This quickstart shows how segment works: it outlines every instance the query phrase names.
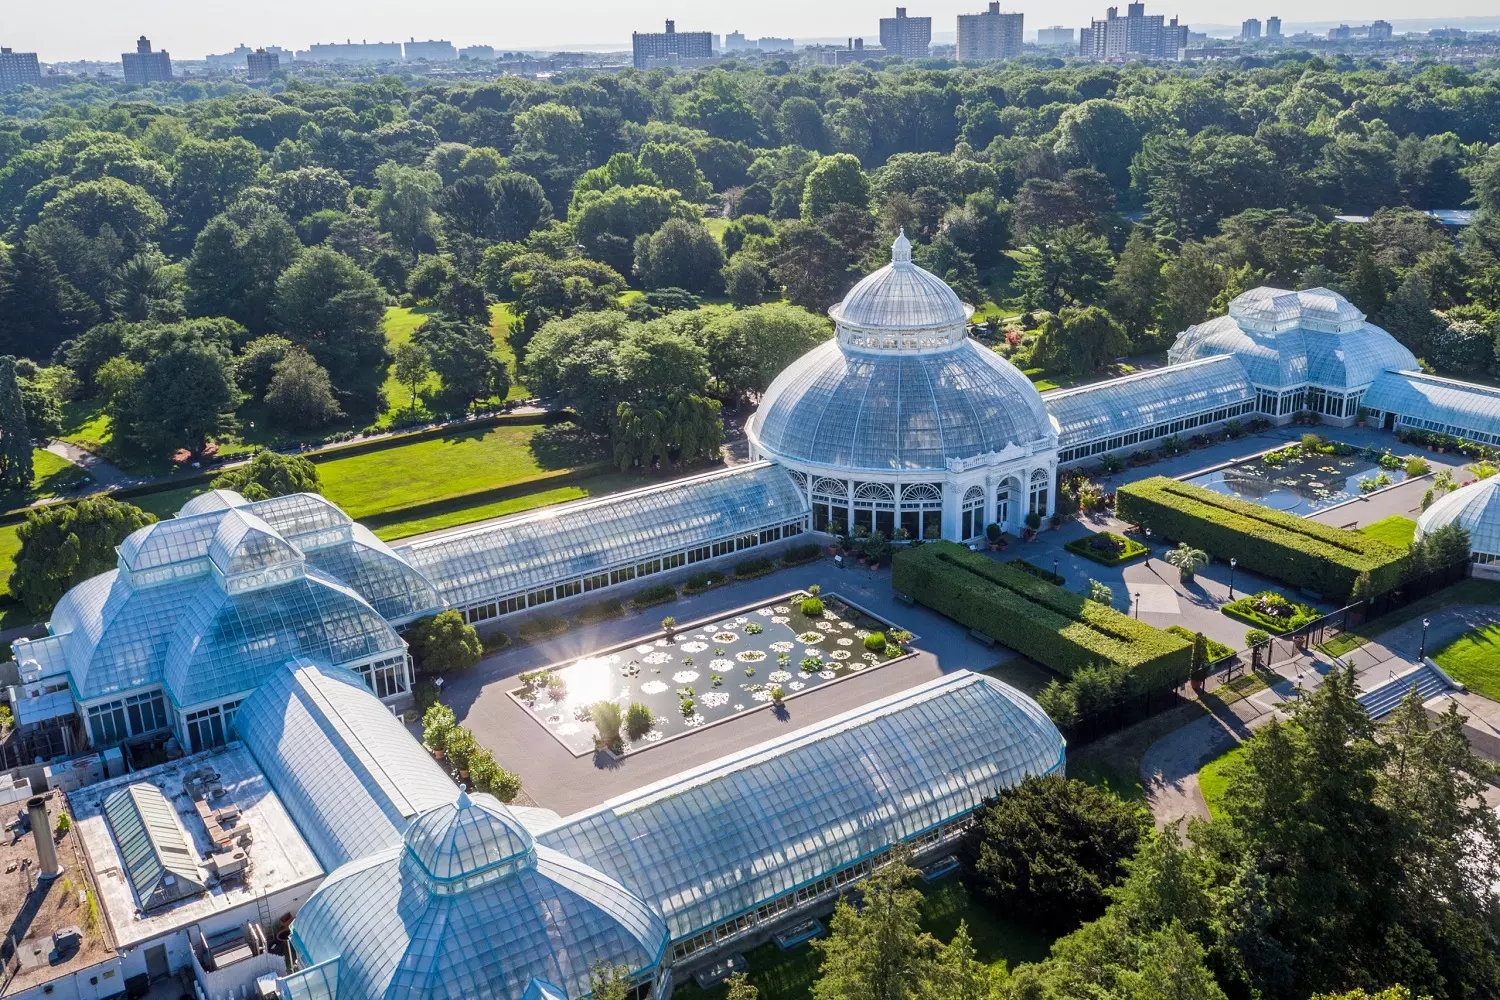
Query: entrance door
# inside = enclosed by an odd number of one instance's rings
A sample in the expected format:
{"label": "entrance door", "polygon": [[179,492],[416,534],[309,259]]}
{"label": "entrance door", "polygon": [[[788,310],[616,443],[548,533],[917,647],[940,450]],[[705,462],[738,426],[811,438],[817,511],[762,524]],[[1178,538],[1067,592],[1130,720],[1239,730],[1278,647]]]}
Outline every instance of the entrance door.
{"label": "entrance door", "polygon": [[159,944],[148,947],[145,951],[145,957],[148,978],[153,982],[167,977],[170,972],[165,944]]}
{"label": "entrance door", "polygon": [[1389,431],[1394,430],[1395,422],[1397,414],[1394,412],[1386,412],[1384,420],[1384,429]]}

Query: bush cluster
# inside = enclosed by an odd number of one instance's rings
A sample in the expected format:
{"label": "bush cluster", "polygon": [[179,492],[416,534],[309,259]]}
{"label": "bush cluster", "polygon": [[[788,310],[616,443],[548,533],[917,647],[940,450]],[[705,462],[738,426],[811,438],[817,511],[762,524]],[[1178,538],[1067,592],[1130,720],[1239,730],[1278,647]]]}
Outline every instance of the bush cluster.
{"label": "bush cluster", "polygon": [[503,802],[510,802],[520,793],[521,781],[518,775],[500,766],[489,749],[481,747],[469,729],[457,725],[455,713],[446,705],[435,703],[427,708],[422,719],[423,732],[422,742],[432,752],[446,755],[455,773],[467,773],[470,787],[477,791],[490,792]]}
{"label": "bush cluster", "polygon": [[746,580],[753,579],[767,575],[776,569],[776,563],[771,558],[755,558],[738,563],[733,570],[733,576],[739,580]]}
{"label": "bush cluster", "polygon": [[566,631],[569,626],[567,619],[560,617],[541,617],[522,623],[517,630],[519,638],[525,641],[537,641],[553,637]]}
{"label": "bush cluster", "polygon": [[[1205,637],[1209,661],[1215,661],[1232,654],[1234,650],[1230,647],[1211,638]],[[1165,631],[1180,636],[1189,642],[1193,642],[1197,639],[1195,633],[1181,625],[1175,625],[1166,627]]]}
{"label": "bush cluster", "polygon": [[1080,539],[1076,539],[1065,544],[1065,549],[1097,563],[1108,566],[1119,566],[1149,553],[1149,547],[1133,539],[1109,532],[1099,532]]}
{"label": "bush cluster", "polygon": [[1155,477],[1120,487],[1116,507],[1122,520],[1152,529],[1161,537],[1187,543],[1219,558],[1237,557],[1242,568],[1291,586],[1311,590],[1340,601],[1350,598],[1357,576],[1368,573],[1373,594],[1383,593],[1400,584],[1408,570],[1406,554],[1372,537],[1273,510],[1164,477]]}
{"label": "bush cluster", "polygon": [[667,603],[676,599],[678,595],[677,588],[670,584],[662,583],[642,589],[633,595],[630,602],[634,608],[640,609]]}
{"label": "bush cluster", "polygon": [[587,605],[577,610],[573,615],[574,622],[581,625],[588,625],[619,617],[626,612],[620,599],[614,598]]}
{"label": "bush cluster", "polygon": [[819,597],[815,596],[811,596],[802,600],[800,607],[802,614],[811,618],[821,617],[824,612],[824,608],[823,603]]}
{"label": "bush cluster", "polygon": [[782,565],[790,567],[803,565],[817,560],[822,557],[823,551],[819,546],[812,544],[803,544],[787,548],[780,558]]}
{"label": "bush cluster", "polygon": [[1288,601],[1285,597],[1273,591],[1263,591],[1253,596],[1247,596],[1223,606],[1221,610],[1224,615],[1274,634],[1283,634],[1295,631],[1316,620],[1320,615],[1316,609],[1308,605]]}
{"label": "bush cluster", "polygon": [[682,591],[688,594],[697,594],[708,590],[724,582],[728,579],[727,575],[718,571],[712,571],[690,575],[683,584]]}
{"label": "bush cluster", "polygon": [[1050,571],[1037,566],[1023,559],[1016,558],[1008,561],[1007,565],[1036,578],[1057,586],[1062,586],[1065,582],[1065,578]]}
{"label": "bush cluster", "polygon": [[1101,662],[1127,667],[1143,691],[1176,687],[1186,681],[1191,661],[1191,643],[1078,595],[1039,581],[1030,575],[947,541],[899,552],[893,564],[893,586],[953,620],[991,636],[1049,668],[1066,675]]}

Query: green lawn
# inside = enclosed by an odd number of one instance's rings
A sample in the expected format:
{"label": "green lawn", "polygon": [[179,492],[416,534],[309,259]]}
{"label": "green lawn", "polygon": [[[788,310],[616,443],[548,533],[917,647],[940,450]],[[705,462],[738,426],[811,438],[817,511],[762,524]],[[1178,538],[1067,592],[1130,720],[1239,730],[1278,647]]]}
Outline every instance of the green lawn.
{"label": "green lawn", "polygon": [[640,484],[639,478],[616,474],[605,474],[568,485],[488,502],[475,502],[470,498],[459,498],[424,507],[420,515],[383,523],[373,529],[377,536],[388,541],[495,517],[519,513],[536,508],[616,491]]}
{"label": "green lawn", "polygon": [[1471,605],[1500,605],[1500,581],[1466,579],[1395,611],[1366,623],[1357,629],[1346,632],[1318,646],[1318,650],[1330,656],[1340,656],[1372,640],[1390,629],[1441,608]]}
{"label": "green lawn", "polygon": [[1432,656],[1433,660],[1454,678],[1482,696],[1500,701],[1500,625],[1490,625],[1472,631],[1460,637]]}
{"label": "green lawn", "polygon": [[1201,768],[1198,775],[1199,787],[1212,817],[1219,818],[1222,814],[1222,801],[1228,785],[1226,771],[1232,762],[1242,757],[1245,751],[1242,744],[1234,747]]}
{"label": "green lawn", "polygon": [[713,217],[705,217],[702,221],[705,229],[722,243],[725,230],[727,229],[731,220],[718,215]]}
{"label": "green lawn", "polygon": [[[996,915],[986,904],[973,900],[955,872],[930,885],[917,882],[926,895],[923,910],[923,927],[944,942],[951,938],[961,919],[967,922],[979,960],[997,969],[1040,960],[1046,956],[1052,939],[1020,921],[1010,921]],[[748,979],[759,991],[759,1000],[810,1000],[820,961],[819,953],[808,943],[784,952],[772,941],[746,952],[749,965]],[[688,976],[674,986],[674,996],[687,1000],[722,1000],[728,989],[722,985],[704,992]]]}
{"label": "green lawn", "polygon": [[1393,515],[1359,529],[1360,532],[1399,549],[1409,549],[1412,543],[1417,524],[1414,520],[1398,515]]}
{"label": "green lawn", "polygon": [[20,541],[18,537],[18,524],[0,526],[0,592],[8,592],[9,580],[13,571],[15,558],[20,548]]}
{"label": "green lawn", "polygon": [[102,403],[96,399],[83,400],[72,400],[62,404],[62,429],[59,438],[96,453],[102,452],[110,436],[109,418],[104,412]]}

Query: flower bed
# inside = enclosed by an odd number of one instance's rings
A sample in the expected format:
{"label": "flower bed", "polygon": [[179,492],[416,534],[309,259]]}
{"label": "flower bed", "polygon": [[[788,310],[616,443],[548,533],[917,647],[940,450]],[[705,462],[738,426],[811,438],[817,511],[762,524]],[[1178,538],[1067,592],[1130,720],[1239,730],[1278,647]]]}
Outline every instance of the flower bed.
{"label": "flower bed", "polygon": [[1098,532],[1091,535],[1068,542],[1063,546],[1067,550],[1097,563],[1111,567],[1122,565],[1149,553],[1149,547],[1135,540],[1109,532]]}
{"label": "flower bed", "polygon": [[671,636],[661,633],[521,676],[523,686],[508,694],[569,751],[580,756],[594,752],[597,730],[591,720],[593,706],[604,700],[617,703],[623,716],[636,704],[650,710],[653,724],[633,737],[622,732],[621,751],[630,753],[772,703],[771,687],[782,684],[787,699],[887,662],[910,651],[896,644],[883,653],[856,652],[865,636],[882,632],[894,643],[911,637],[891,624],[868,616],[831,595],[823,595],[823,613],[814,619],[800,611],[805,593],[798,592],[761,605],[678,626]]}
{"label": "flower bed", "polygon": [[1320,617],[1320,613],[1313,607],[1289,601],[1283,595],[1267,590],[1224,605],[1220,610],[1227,616],[1275,634],[1283,634],[1297,630]]}

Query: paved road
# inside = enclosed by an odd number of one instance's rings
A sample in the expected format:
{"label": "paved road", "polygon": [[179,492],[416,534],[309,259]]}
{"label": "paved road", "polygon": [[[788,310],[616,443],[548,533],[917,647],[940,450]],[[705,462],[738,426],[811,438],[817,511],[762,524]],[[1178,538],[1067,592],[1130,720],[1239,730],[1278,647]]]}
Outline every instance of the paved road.
{"label": "paved road", "polygon": [[[92,452],[66,441],[52,440],[45,445],[45,450],[85,469],[93,478],[99,489],[112,489],[140,484],[147,481],[143,478],[130,475]],[[55,498],[47,498],[37,503],[48,502]]]}
{"label": "paved road", "polygon": [[[1151,746],[1141,760],[1141,775],[1149,806],[1159,827],[1194,817],[1209,816],[1196,779],[1200,768],[1238,743],[1278,714],[1282,704],[1296,697],[1297,687],[1312,691],[1335,664],[1326,656],[1314,654],[1278,666],[1281,679],[1268,689],[1234,703],[1174,731]],[[1361,690],[1373,689],[1416,664],[1423,640],[1421,618],[1398,626],[1341,659],[1355,666]],[[1500,606],[1459,606],[1432,613],[1426,639],[1426,651],[1429,655],[1471,630],[1500,621]]]}

